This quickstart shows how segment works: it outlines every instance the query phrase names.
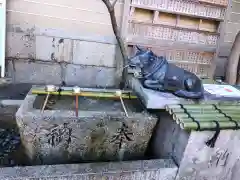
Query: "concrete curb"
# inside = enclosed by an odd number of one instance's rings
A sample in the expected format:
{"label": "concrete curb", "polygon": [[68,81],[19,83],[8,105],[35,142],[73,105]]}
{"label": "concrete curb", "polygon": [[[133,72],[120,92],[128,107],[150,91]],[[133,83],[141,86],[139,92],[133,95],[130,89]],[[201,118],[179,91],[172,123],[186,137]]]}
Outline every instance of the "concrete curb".
{"label": "concrete curb", "polygon": [[9,99],[5,100],[0,100],[0,105],[5,106],[20,106],[23,102],[25,100],[12,100]]}

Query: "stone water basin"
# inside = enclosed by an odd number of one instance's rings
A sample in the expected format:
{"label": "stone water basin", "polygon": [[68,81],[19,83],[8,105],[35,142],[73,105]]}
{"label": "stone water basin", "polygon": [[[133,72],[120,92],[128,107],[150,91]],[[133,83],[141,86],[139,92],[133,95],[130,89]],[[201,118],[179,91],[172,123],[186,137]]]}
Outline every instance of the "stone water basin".
{"label": "stone water basin", "polygon": [[[137,99],[133,100],[124,100],[125,105],[128,113],[128,118],[123,110],[120,100],[79,97],[79,104],[78,117],[76,117],[75,106],[75,97],[65,96],[61,96],[59,100],[57,96],[50,97],[49,102],[46,108],[43,112],[41,110],[45,97],[44,95],[34,95],[30,91],[21,105],[16,114],[16,120],[25,152],[32,166],[11,169],[5,168],[2,175],[3,180],[10,171],[16,174],[25,179],[30,172],[38,175],[35,177],[46,176],[50,179],[66,174],[66,179],[109,179],[148,179],[155,180],[159,179],[168,180],[174,179],[177,171],[177,167],[171,158],[163,159],[159,156],[152,154],[151,146],[151,141],[158,120],[156,116],[148,113]],[[42,173],[35,173],[40,169]]]}

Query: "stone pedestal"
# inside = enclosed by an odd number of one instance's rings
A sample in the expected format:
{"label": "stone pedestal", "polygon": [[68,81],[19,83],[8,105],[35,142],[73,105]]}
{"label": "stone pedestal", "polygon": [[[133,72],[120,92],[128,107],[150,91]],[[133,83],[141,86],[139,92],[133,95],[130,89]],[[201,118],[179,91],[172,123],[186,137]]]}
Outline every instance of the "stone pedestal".
{"label": "stone pedestal", "polygon": [[166,112],[159,114],[160,122],[157,127],[156,135],[155,133],[153,143],[154,154],[163,158],[172,158],[176,163],[179,167],[178,175],[175,180],[238,180],[240,176],[240,161],[239,163],[240,155],[240,130],[222,130],[219,135],[214,148],[211,148],[206,145],[206,141],[213,137],[214,131],[197,131],[187,132],[181,129],[172,119]]}
{"label": "stone pedestal", "polygon": [[[88,104],[88,111],[82,103],[83,101],[79,100],[79,116],[76,118],[74,110],[63,109],[47,110],[43,112],[38,108],[34,106],[37,96],[29,93],[26,97],[23,103],[16,114],[17,123],[20,131],[22,142],[30,159],[33,164],[56,164],[80,162],[97,162],[123,160],[135,160],[144,159],[144,155],[148,146],[149,141],[152,135],[152,132],[157,122],[157,118],[145,112],[135,112],[129,108],[128,110],[129,118],[124,114],[121,106],[115,106],[121,108],[111,112],[111,110],[115,103],[121,103],[119,102],[110,103],[108,108],[106,106],[104,111],[101,109],[102,103],[92,109],[91,108],[92,106]],[[95,110],[99,107],[99,111]]]}
{"label": "stone pedestal", "polygon": [[[149,89],[143,87],[139,80],[133,77],[129,79],[129,83],[132,90],[133,89],[135,93],[139,96],[142,102],[148,110],[149,109],[165,109],[166,104],[167,105],[178,104],[189,102],[187,103],[196,103],[195,101],[194,101],[190,99],[181,98],[176,96],[171,93],[156,91]],[[234,87],[222,84],[209,84],[203,84],[204,88],[205,88],[204,93],[204,98],[197,102],[198,103],[205,103],[211,101],[211,102],[222,101],[240,101],[240,93],[239,89]],[[233,92],[227,95],[225,92],[221,94],[212,94],[205,90],[211,88],[214,93],[216,88],[216,92],[219,87],[216,86],[225,86],[226,89],[231,88],[229,92]]]}
{"label": "stone pedestal", "polygon": [[239,163],[240,155],[240,131],[228,130],[223,130],[220,134],[214,148],[209,148],[211,147],[206,146],[205,142],[212,137],[214,132],[192,132],[189,137],[187,146],[186,146],[185,150],[180,166],[178,175],[176,180],[180,180],[184,179],[189,180],[200,180],[204,179],[211,180],[238,180],[240,176],[240,161]]}

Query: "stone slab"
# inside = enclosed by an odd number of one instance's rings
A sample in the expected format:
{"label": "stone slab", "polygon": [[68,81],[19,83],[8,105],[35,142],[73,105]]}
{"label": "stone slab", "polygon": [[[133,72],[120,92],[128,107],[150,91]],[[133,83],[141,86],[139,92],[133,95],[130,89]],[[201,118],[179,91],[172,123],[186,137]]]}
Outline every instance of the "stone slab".
{"label": "stone slab", "polygon": [[35,35],[34,35],[31,33],[17,33],[9,32],[5,35],[7,36],[6,40],[6,57],[21,58],[35,58],[36,52]]}
{"label": "stone slab", "polygon": [[[165,109],[166,104],[167,105],[185,103],[183,102],[196,103],[192,100],[188,99],[180,98],[176,96],[171,93],[167,93],[153,90],[145,88],[143,86],[138,79],[134,78],[131,78],[130,81],[130,86],[133,90],[140,98],[143,103],[147,109]],[[228,101],[233,101],[240,100],[240,96],[235,96],[229,97],[221,95],[215,95],[211,94],[205,90],[204,93],[204,98],[202,99],[198,103],[202,101],[202,102],[213,101],[217,101],[221,100]]]}
{"label": "stone slab", "polygon": [[111,87],[115,86],[115,75],[116,69],[114,68],[101,67],[93,66],[84,66],[76,65],[68,64],[66,70],[65,82],[69,85],[75,85],[83,87],[103,87],[103,88],[107,87]]}
{"label": "stone slab", "polygon": [[147,160],[143,161],[116,162],[97,163],[79,164],[54,165],[50,166],[36,166],[24,167],[2,168],[0,170],[0,180],[14,180],[18,179],[25,180],[54,180],[58,179],[65,180],[92,180],[94,179],[115,180],[119,179],[124,180],[151,180],[155,179],[168,180],[174,180],[177,172],[177,168],[171,160]]}
{"label": "stone slab", "polygon": [[9,69],[11,72],[14,84],[15,83],[23,83],[42,84],[61,84],[62,79],[61,74],[61,68],[58,64],[48,63],[40,63],[24,61],[15,61],[14,64],[9,64]]}
{"label": "stone slab", "polygon": [[54,37],[40,36],[36,36],[36,59],[44,60],[49,61],[65,62],[70,63],[72,62],[73,46],[73,41],[69,39],[60,38]]}
{"label": "stone slab", "polygon": [[180,99],[173,95],[174,94],[168,93],[160,92],[149,89],[144,88],[137,78],[131,78],[130,81],[130,86],[133,90],[138,95],[145,106],[146,108],[151,109],[165,109],[165,106],[168,104],[179,104],[180,100]]}
{"label": "stone slab", "polygon": [[238,180],[240,175],[240,165],[239,161],[240,157],[240,153],[239,149],[240,145],[240,130],[222,130],[219,135],[214,148],[211,148],[205,145],[206,141],[213,137],[214,132],[207,131],[199,132],[191,132],[188,141],[180,166],[178,175],[176,180],[201,180],[205,179],[210,180]]}
{"label": "stone slab", "polygon": [[[46,110],[42,113],[40,109],[35,109],[33,105],[37,96],[30,93],[26,97],[16,114],[16,118],[23,144],[32,163],[41,164],[64,163],[78,161],[86,162],[91,161],[96,161],[124,159],[136,159],[143,158],[154,128],[157,122],[157,118],[143,111],[143,113],[129,112],[129,117],[126,117],[123,111],[116,111],[106,110],[104,111],[82,110],[78,112],[79,116],[76,118],[74,110]],[[80,101],[79,108],[81,105]]]}
{"label": "stone slab", "polygon": [[112,67],[116,67],[115,58],[115,52],[116,46],[114,45],[100,43],[94,42],[90,42],[84,41],[74,40],[73,45],[73,62],[74,64],[89,65],[101,66]]}
{"label": "stone slab", "polygon": [[0,104],[4,106],[20,106],[23,102],[23,100],[13,100],[8,99],[4,100],[0,100]]}
{"label": "stone slab", "polygon": [[114,68],[103,67],[93,66],[77,65],[69,64],[65,66],[64,65],[60,66],[59,64],[51,62],[36,62],[25,60],[18,60],[14,61],[8,61],[8,76],[11,77],[13,83],[17,84],[21,83],[21,84],[25,83],[30,84],[52,84],[57,85],[61,84],[62,80],[65,80],[66,84],[71,86],[92,87],[104,87],[102,88],[110,87],[114,87],[116,84],[116,69]]}
{"label": "stone slab", "polygon": [[240,165],[239,161],[240,157],[240,130],[221,130],[214,147],[210,147],[206,145],[207,141],[212,138],[216,131],[190,131],[188,132],[179,128],[179,127],[171,117],[165,112],[163,113],[158,113],[158,116],[161,120],[156,128],[157,130],[153,140],[154,141],[152,149],[154,149],[156,156],[161,156],[161,158],[172,158],[179,168],[176,180],[238,180],[240,175],[240,170],[239,172]]}
{"label": "stone slab", "polygon": [[157,115],[160,120],[155,129],[156,129],[155,134],[154,132],[152,142],[152,146],[151,148],[155,157],[160,157],[166,159],[173,159],[175,163],[179,166],[181,162],[184,155],[185,149],[187,145],[190,134],[190,133],[183,130],[180,127],[172,118],[167,112],[162,112]]}

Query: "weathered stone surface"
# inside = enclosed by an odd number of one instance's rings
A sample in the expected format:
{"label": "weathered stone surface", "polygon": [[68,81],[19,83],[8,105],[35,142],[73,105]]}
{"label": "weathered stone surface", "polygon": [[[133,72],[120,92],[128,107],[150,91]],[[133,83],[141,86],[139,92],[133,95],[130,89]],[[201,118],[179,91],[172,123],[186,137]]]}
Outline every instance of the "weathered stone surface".
{"label": "weathered stone surface", "polygon": [[45,110],[43,114],[39,109],[32,108],[37,96],[29,94],[19,109],[16,115],[18,125],[22,139],[22,141],[32,162],[38,164],[46,163],[46,164],[71,162],[80,161],[99,161],[125,159],[138,159],[143,157],[152,134],[153,129],[156,125],[157,119],[147,113],[141,113],[129,112],[129,117],[126,117],[124,113],[120,111],[104,111],[80,110],[78,119],[75,115],[75,112],[70,110]]}
{"label": "weathered stone surface", "polygon": [[70,63],[72,62],[72,55],[73,41],[69,39],[60,38],[52,37],[40,36],[36,36],[36,59],[44,60],[49,61],[67,62]]}
{"label": "weathered stone surface", "polygon": [[138,161],[103,163],[75,164],[60,165],[48,166],[38,166],[24,167],[4,168],[0,169],[0,176],[1,180],[13,180],[17,179],[32,180],[55,180],[59,179],[64,180],[91,180],[95,179],[114,180],[120,179],[123,180],[151,180],[155,179],[168,180],[174,180],[177,172],[177,168],[171,160],[149,160],[145,161]]}
{"label": "weathered stone surface", "polygon": [[12,76],[14,84],[15,83],[23,83],[42,84],[61,84],[61,69],[59,65],[58,64],[46,63],[41,63],[22,61],[16,61],[15,60],[14,65],[10,64],[9,65],[12,72]]}
{"label": "weathered stone surface", "polygon": [[231,8],[232,12],[239,13],[239,10],[240,6],[239,2],[235,2],[237,1],[233,2],[232,3],[232,10]]}
{"label": "weathered stone surface", "polygon": [[187,132],[179,128],[179,127],[166,113],[162,113],[158,115],[161,120],[157,127],[157,131],[154,135],[154,146],[152,147],[154,150],[154,154],[159,155],[163,158],[172,158],[179,166],[178,176],[177,174],[176,180],[238,180],[240,175],[240,170],[239,172],[240,165],[239,161],[240,157],[240,149],[239,151],[240,143],[240,130],[223,130],[221,131],[213,148],[207,146],[206,142],[213,137],[215,131],[197,131]]}
{"label": "weathered stone surface", "polygon": [[144,88],[138,79],[131,77],[130,79],[129,77],[129,82],[131,89],[133,89],[138,95],[141,99],[146,108],[151,109],[165,109],[165,107],[168,103],[168,105],[173,104],[179,104],[179,103],[182,98],[177,97],[170,93],[161,92],[152,90],[150,89]]}
{"label": "weathered stone surface", "polygon": [[74,65],[71,64],[67,65],[66,73],[66,77],[65,80],[68,85],[77,85],[83,87],[94,87],[98,86],[103,87],[111,87],[115,85],[115,76],[116,70],[115,68],[111,68],[92,66],[86,66]]}
{"label": "weathered stone surface", "polygon": [[225,74],[227,67],[227,58],[219,58],[217,59],[216,60],[217,63],[216,68],[215,75],[218,76],[223,76],[223,72]]}
{"label": "weathered stone surface", "polygon": [[86,66],[69,64],[65,66],[66,65],[60,65],[56,63],[48,62],[44,63],[40,62],[30,62],[26,60],[17,60],[13,62],[9,60],[8,67],[8,74],[12,79],[13,83],[20,83],[43,84],[61,84],[62,79],[63,81],[64,79],[67,85],[77,85],[83,87],[111,87],[115,86],[116,82],[115,80],[116,70],[115,68],[100,67],[94,66]]}
{"label": "weathered stone surface", "polygon": [[21,33],[17,33],[9,32],[8,34],[7,32],[7,36],[6,41],[7,39],[6,46],[7,44],[6,51],[6,57],[23,58],[35,58],[35,53],[36,55],[35,49],[36,51],[35,36],[31,32]]}
{"label": "weathered stone surface", "polygon": [[186,146],[188,142],[189,137],[189,133],[185,131],[183,131],[167,112],[162,112],[158,114],[160,120],[156,127],[156,131],[154,135],[153,136],[153,145],[151,148],[153,152],[153,154],[157,157],[172,159],[173,159],[176,164],[180,165],[182,159],[185,151]]}
{"label": "weathered stone surface", "polygon": [[201,180],[205,179],[210,180],[238,180],[240,175],[239,166],[240,168],[239,158],[240,160],[240,153],[239,149],[240,145],[240,130],[222,130],[219,135],[214,148],[210,148],[204,143],[211,138],[215,132],[206,131],[200,132],[191,132],[184,154],[179,170],[177,180]]}
{"label": "weathered stone surface", "polygon": [[81,41],[75,40],[73,46],[73,62],[74,64],[89,65],[104,66],[111,67],[115,67],[115,50],[116,46],[114,45],[100,43],[94,42]]}

